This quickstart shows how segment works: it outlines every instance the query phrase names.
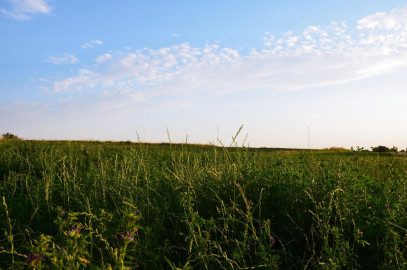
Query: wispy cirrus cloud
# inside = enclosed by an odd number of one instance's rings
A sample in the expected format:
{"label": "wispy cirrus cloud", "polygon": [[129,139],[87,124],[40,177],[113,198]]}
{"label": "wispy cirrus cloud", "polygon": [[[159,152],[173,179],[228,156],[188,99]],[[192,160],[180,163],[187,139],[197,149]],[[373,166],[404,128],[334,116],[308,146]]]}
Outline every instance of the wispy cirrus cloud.
{"label": "wispy cirrus cloud", "polygon": [[85,43],[81,46],[81,48],[86,49],[91,48],[95,48],[93,47],[98,46],[102,44],[103,42],[99,40],[92,40],[92,41]]}
{"label": "wispy cirrus cloud", "polygon": [[8,8],[0,9],[1,13],[6,16],[18,20],[26,20],[30,19],[33,15],[38,14],[50,14],[51,8],[49,4],[49,0],[8,0],[9,6]]}
{"label": "wispy cirrus cloud", "polygon": [[45,60],[43,61],[57,65],[64,64],[74,64],[79,62],[79,60],[75,55],[67,53],[66,53],[59,56],[52,56],[48,58]]}

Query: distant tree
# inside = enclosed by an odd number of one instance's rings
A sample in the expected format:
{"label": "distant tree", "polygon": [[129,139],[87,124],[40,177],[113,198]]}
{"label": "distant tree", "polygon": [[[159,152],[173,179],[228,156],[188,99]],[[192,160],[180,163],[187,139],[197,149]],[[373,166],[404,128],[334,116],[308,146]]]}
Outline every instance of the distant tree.
{"label": "distant tree", "polygon": [[5,139],[14,139],[16,140],[21,139],[19,137],[11,133],[10,133],[6,132],[8,133],[2,134],[2,138]]}
{"label": "distant tree", "polygon": [[392,152],[398,153],[398,148],[395,146],[394,146],[389,150]]}
{"label": "distant tree", "polygon": [[376,147],[371,147],[373,152],[390,152],[393,151],[389,148],[385,146],[378,146]]}

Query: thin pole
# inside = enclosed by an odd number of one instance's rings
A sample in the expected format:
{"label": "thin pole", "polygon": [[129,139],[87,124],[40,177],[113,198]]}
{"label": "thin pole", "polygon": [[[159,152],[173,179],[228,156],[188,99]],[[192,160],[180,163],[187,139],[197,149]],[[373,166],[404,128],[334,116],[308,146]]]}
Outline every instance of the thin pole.
{"label": "thin pole", "polygon": [[217,140],[216,144],[218,147],[219,143],[219,127],[217,127]]}
{"label": "thin pole", "polygon": [[307,127],[308,131],[308,149],[310,149],[310,127]]}

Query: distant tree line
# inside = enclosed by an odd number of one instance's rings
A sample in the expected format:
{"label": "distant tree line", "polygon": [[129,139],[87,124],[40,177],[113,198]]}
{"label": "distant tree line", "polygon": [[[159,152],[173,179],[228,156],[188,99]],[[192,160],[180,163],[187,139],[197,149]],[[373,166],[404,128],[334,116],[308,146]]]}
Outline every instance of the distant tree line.
{"label": "distant tree line", "polygon": [[[372,152],[391,153],[390,152],[398,153],[399,151],[397,147],[395,146],[394,146],[391,148],[389,148],[385,146],[380,145],[376,147],[370,147],[372,150]],[[15,140],[20,140],[21,138],[11,133],[7,132],[7,133],[2,134],[2,139]],[[368,151],[368,149],[364,149],[363,147],[356,146],[356,150],[352,147],[351,148],[352,151]],[[131,141],[127,141],[126,143],[131,145]],[[407,152],[404,149],[399,152]]]}
{"label": "distant tree line", "polygon": [[375,147],[371,147],[372,151],[375,152],[393,152],[397,153],[399,152],[397,147],[393,146],[392,148],[387,148],[389,147],[378,145],[380,146]]}
{"label": "distant tree line", "polygon": [[7,132],[8,133],[2,134],[2,139],[11,139],[17,140],[21,139],[17,136],[11,133]]}

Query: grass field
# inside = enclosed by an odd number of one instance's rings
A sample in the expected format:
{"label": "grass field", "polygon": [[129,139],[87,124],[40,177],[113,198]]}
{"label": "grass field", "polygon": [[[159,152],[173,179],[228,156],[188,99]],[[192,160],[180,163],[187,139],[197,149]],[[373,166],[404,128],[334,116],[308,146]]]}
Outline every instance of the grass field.
{"label": "grass field", "polygon": [[40,269],[241,269],[407,269],[407,158],[394,155],[344,151],[273,151],[265,149],[229,148],[210,146],[84,142],[64,142],[1,140],[0,145],[0,268],[25,269],[29,267]]}

